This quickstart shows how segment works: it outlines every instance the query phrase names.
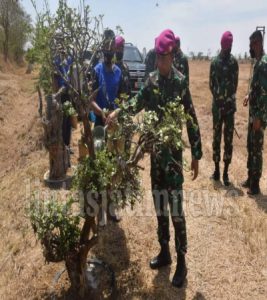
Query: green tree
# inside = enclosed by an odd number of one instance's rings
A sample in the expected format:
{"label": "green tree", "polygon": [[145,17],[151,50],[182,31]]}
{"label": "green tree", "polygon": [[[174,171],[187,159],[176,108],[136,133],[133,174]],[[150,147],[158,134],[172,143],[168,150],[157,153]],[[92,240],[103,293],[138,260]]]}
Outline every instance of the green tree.
{"label": "green tree", "polygon": [[26,13],[19,2],[14,0],[0,0],[0,40],[1,50],[4,55],[4,60],[7,61],[9,57],[14,59],[19,63],[24,53],[24,47],[29,37],[32,28],[31,25],[31,20],[30,16]]}

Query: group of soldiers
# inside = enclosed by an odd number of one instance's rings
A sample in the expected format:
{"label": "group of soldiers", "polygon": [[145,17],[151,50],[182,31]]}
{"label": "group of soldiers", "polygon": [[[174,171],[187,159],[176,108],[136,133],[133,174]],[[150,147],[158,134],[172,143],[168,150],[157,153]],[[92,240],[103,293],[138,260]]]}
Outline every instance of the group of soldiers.
{"label": "group of soldiers", "polygon": [[[197,119],[189,88],[189,71],[188,62],[180,47],[180,38],[170,30],[163,30],[155,40],[155,48],[149,51],[146,60],[146,81],[144,86],[135,97],[129,100],[129,114],[134,115],[143,110],[156,112],[160,118],[159,106],[164,107],[169,102],[179,97],[186,113],[191,116],[186,125],[191,148],[193,180],[198,176],[199,161],[202,156],[201,136]],[[169,247],[170,234],[169,229],[169,207],[175,234],[175,244],[177,255],[176,270],[172,280],[173,287],[182,287],[187,275],[185,255],[187,251],[187,244],[186,223],[183,208],[183,175],[181,169],[177,167],[177,162],[182,164],[182,150],[161,145],[159,149],[151,155],[151,182],[152,190],[161,193],[152,193],[157,214],[158,228],[158,239],[160,246],[160,253],[150,261],[150,268],[157,269],[172,263]],[[236,110],[236,94],[238,82],[238,62],[231,53],[233,38],[231,32],[227,31],[221,37],[221,52],[212,60],[210,68],[210,88],[213,98],[212,104],[213,126],[213,158],[215,166],[215,170],[212,177],[215,181],[220,180],[220,148],[222,132],[222,128],[224,124],[224,140],[225,144],[223,160],[224,164],[223,181],[226,186],[230,185],[228,170],[232,157],[233,147],[234,117]],[[262,171],[262,158],[263,136],[267,120],[267,58],[263,50],[263,37],[261,31],[255,31],[250,37],[250,51],[251,57],[256,59],[249,93],[245,99],[244,105],[249,104],[249,118],[247,143],[248,155],[247,165],[248,171],[248,178],[243,184],[251,195],[255,195],[260,192],[259,183]],[[112,31],[105,32],[106,40],[102,48],[104,60],[94,67],[92,79],[93,90],[99,89],[91,106],[96,116],[96,125],[109,125],[119,119],[120,111],[117,107],[115,101],[123,93],[130,95],[129,86],[129,74],[125,65],[122,60],[124,41],[123,37],[116,37]],[[155,94],[155,89],[160,92]],[[114,55],[116,59],[116,65],[114,61]]]}
{"label": "group of soldiers", "polygon": [[[216,181],[220,180],[221,141],[223,128],[224,144],[224,152],[223,159],[224,163],[223,180],[225,186],[229,186],[230,182],[228,172],[232,158],[233,148],[233,137],[235,129],[236,95],[238,84],[239,69],[237,60],[231,53],[233,40],[233,36],[230,31],[226,31],[221,38],[221,51],[212,61],[210,66],[209,85],[213,99],[212,104],[213,130],[213,141],[212,145],[213,151],[213,159],[215,166],[215,170],[211,177]],[[251,58],[255,58],[256,60],[250,86],[249,94],[244,98],[244,107],[249,103],[249,119],[247,141],[247,145],[248,157],[247,162],[248,176],[246,180],[242,182],[242,186],[248,188],[248,195],[256,195],[260,193],[260,189],[259,184],[262,172],[262,154],[266,115],[266,98],[267,84],[266,59],[263,48],[263,36],[261,31],[257,30],[250,36],[250,48]],[[177,35],[175,38],[176,44],[174,52],[173,66],[184,75],[189,86],[189,73],[188,60],[181,50],[180,45],[180,39]],[[155,49],[151,49],[146,58],[146,69],[147,75],[156,69],[156,54]]]}
{"label": "group of soldiers", "polygon": [[[232,159],[233,147],[233,136],[235,128],[234,116],[236,111],[236,94],[238,83],[238,62],[231,53],[233,40],[233,36],[231,32],[227,31],[222,35],[221,42],[221,51],[219,55],[212,60],[210,68],[210,79],[209,84],[213,99],[212,105],[213,125],[213,160],[215,164],[215,170],[212,177],[215,181],[220,180],[220,170],[219,166],[220,158],[220,148],[222,132],[222,126],[224,126],[224,154],[223,158],[224,164],[223,181],[226,186],[230,185],[228,173],[228,169]],[[249,113],[247,143],[247,147],[248,157],[247,161],[248,177],[242,184],[243,187],[248,188],[248,195],[256,195],[260,193],[260,188],[259,184],[262,173],[262,155],[264,136],[267,118],[267,57],[264,53],[263,46],[263,36],[261,31],[257,30],[250,36],[250,50],[251,58],[256,59],[252,76],[249,93],[244,100],[244,107],[249,103]]]}

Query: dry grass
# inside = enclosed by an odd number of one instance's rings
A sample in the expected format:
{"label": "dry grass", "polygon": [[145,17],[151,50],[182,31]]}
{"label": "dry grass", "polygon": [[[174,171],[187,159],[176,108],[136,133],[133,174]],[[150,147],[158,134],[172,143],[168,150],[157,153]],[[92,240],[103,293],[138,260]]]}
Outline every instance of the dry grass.
{"label": "dry grass", "polygon": [[[236,115],[236,127],[241,138],[234,137],[234,154],[229,176],[235,186],[227,189],[219,185],[215,186],[209,179],[213,169],[211,146],[212,139],[211,98],[208,88],[209,63],[205,62],[193,62],[190,66],[190,86],[201,128],[204,155],[201,161],[199,178],[192,182],[189,174],[185,174],[186,179],[184,187],[189,247],[187,258],[189,270],[187,286],[183,289],[178,290],[171,287],[170,282],[175,266],[158,271],[151,271],[148,265],[149,259],[159,251],[156,233],[156,224],[150,191],[149,158],[144,159],[143,164],[146,168],[142,175],[146,192],[144,199],[131,214],[124,212],[122,222],[118,225],[112,224],[103,230],[99,244],[94,249],[93,254],[110,263],[116,274],[118,290],[121,299],[266,299],[267,291],[267,196],[262,196],[255,199],[247,198],[245,190],[240,188],[240,181],[246,177],[246,143],[247,109],[242,107],[242,100],[246,92],[250,65],[240,65],[240,76],[238,94],[238,111]],[[25,179],[41,179],[48,165],[48,156],[40,146],[41,129],[37,116],[37,96],[32,94],[33,76],[25,76],[21,70],[14,74],[0,74],[0,91],[5,87],[12,86],[15,90],[9,90],[0,102],[1,131],[0,140],[1,162],[0,201],[1,205],[0,216],[1,237],[0,244],[0,299],[49,299],[55,274],[63,268],[62,264],[44,264],[40,245],[36,242],[28,221],[25,217],[26,195]],[[263,194],[267,195],[266,182],[266,162],[261,183]],[[57,289],[58,299],[70,298],[58,285]],[[175,260],[172,228],[171,248],[173,260]],[[75,131],[73,148],[77,146],[78,131]],[[187,148],[185,155],[189,161],[190,152]],[[62,280],[63,287],[67,290],[68,285]],[[41,185],[42,192],[47,190]],[[264,152],[265,163],[267,157]]]}

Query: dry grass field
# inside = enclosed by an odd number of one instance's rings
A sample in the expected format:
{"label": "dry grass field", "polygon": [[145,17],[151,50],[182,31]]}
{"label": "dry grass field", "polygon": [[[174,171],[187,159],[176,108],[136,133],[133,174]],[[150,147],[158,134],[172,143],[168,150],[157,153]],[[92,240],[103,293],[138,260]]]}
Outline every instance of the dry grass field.
{"label": "dry grass field", "polygon": [[[190,62],[190,87],[202,133],[203,157],[200,163],[200,173],[196,181],[192,182],[190,172],[185,172],[185,207],[189,245],[187,258],[188,268],[188,281],[183,289],[172,288],[170,282],[175,269],[175,264],[158,271],[150,270],[148,262],[159,250],[156,232],[156,221],[150,192],[149,157],[145,157],[142,163],[146,170],[142,174],[145,194],[142,202],[136,205],[134,211],[122,211],[122,220],[118,225],[110,224],[102,230],[100,240],[91,254],[109,263],[115,272],[119,299],[192,299],[196,300],[213,299],[267,299],[267,154],[264,150],[264,171],[261,183],[262,195],[256,198],[247,198],[246,191],[240,187],[240,182],[246,178],[246,157],[247,109],[241,105],[247,90],[250,64],[240,64],[240,72],[237,99],[236,128],[240,137],[234,136],[234,148],[233,161],[230,167],[230,178],[233,184],[229,189],[219,184],[215,185],[209,178],[213,171],[212,152],[212,133],[211,96],[208,86],[209,62]],[[53,282],[56,273],[64,268],[63,264],[45,264],[40,244],[36,240],[25,213],[30,182],[32,191],[41,180],[39,189],[43,192],[47,191],[42,182],[43,175],[48,167],[48,155],[42,145],[42,129],[38,115],[38,105],[37,96],[34,92],[34,75],[25,75],[24,69],[13,69],[6,65],[0,72],[0,157],[0,299],[53,299],[74,299],[67,295],[68,286],[64,277],[54,289]],[[175,261],[173,230],[171,225],[171,249],[173,261]],[[73,148],[77,154],[77,143],[78,129],[73,134]],[[190,162],[190,148],[185,150],[185,158]],[[76,154],[72,162],[76,163]]]}

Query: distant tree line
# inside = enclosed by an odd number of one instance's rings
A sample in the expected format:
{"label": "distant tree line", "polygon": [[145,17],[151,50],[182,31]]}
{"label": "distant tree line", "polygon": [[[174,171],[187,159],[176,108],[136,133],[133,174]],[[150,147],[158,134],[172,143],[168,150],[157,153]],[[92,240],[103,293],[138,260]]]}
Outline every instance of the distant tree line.
{"label": "distant tree line", "polygon": [[[211,60],[214,56],[211,55],[211,51],[209,48],[206,54],[203,53],[205,52],[196,52],[190,51],[188,57],[192,60]],[[248,53],[246,51],[243,55],[242,53],[237,54],[233,54],[236,58],[237,59],[242,62],[246,62],[250,60],[250,57]],[[216,54],[217,56],[220,52],[220,50],[217,50]]]}
{"label": "distant tree line", "polygon": [[32,29],[31,20],[30,16],[23,8],[21,4],[18,0],[0,0],[0,53],[2,53],[5,61],[10,60],[16,61],[17,63],[21,63],[23,59],[25,52],[25,43],[29,40]]}

